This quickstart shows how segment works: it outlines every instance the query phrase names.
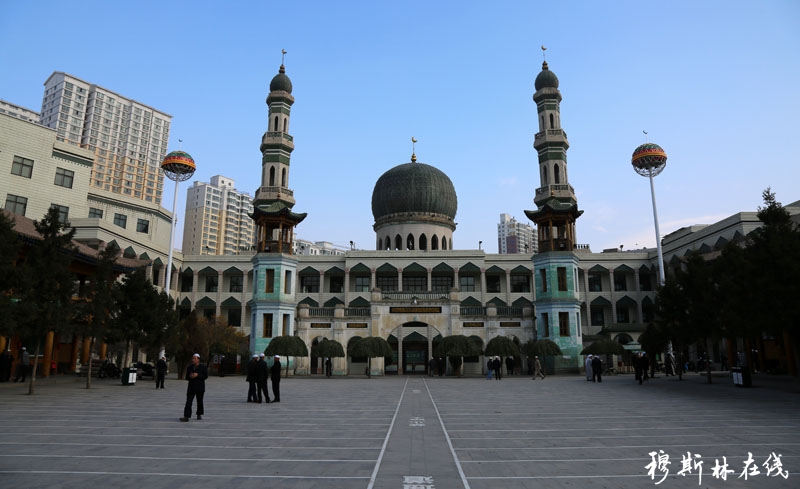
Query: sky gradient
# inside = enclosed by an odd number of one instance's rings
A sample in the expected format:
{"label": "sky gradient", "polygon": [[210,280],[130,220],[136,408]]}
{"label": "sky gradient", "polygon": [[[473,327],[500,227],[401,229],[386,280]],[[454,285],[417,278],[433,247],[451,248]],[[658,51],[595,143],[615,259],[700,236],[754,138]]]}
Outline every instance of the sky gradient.
{"label": "sky gradient", "polygon": [[[260,140],[267,127],[267,88],[281,62],[281,49],[287,49],[285,64],[295,99],[289,131],[295,140],[289,185],[297,201],[293,210],[309,214],[296,230],[298,238],[375,249],[371,196],[377,178],[392,167],[410,161],[414,135],[418,160],[436,167],[450,176],[459,197],[454,248],[496,250],[499,213],[508,213],[524,223],[540,183],[533,137],[538,130],[533,81],[541,69],[543,44],[550,69],[560,78],[562,126],[569,138],[568,175],[584,214],[577,222],[577,241],[596,251],[622,245],[627,249],[656,246],[649,184],[630,167],[631,153],[646,137],[668,152],[667,168],[654,181],[662,236],[691,224],[709,224],[741,211],[753,211],[762,203],[761,192],[770,186],[784,205],[800,199],[800,166],[789,150],[800,128],[800,1],[778,1],[450,2],[300,1],[292,2],[46,1],[1,3],[0,15],[0,98],[39,112],[45,81],[53,71],[63,71],[173,115],[169,150],[182,149],[195,157],[197,173],[179,189],[178,210],[180,230],[187,186],[219,174],[234,179],[238,190],[253,194],[260,181]],[[173,182],[165,181],[163,207],[172,209]]]}

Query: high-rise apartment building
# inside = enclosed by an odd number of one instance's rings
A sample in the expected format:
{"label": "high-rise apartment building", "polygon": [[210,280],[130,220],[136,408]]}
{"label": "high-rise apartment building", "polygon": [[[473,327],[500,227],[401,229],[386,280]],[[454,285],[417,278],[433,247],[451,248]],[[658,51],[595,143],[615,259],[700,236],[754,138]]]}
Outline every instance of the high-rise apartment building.
{"label": "high-rise apartment building", "polygon": [[29,122],[39,123],[40,118],[40,114],[34,111],[0,99],[0,112]]}
{"label": "high-rise apartment building", "polygon": [[40,123],[56,130],[58,139],[90,150],[96,155],[90,178],[89,186],[149,202],[160,204],[163,186],[163,175],[159,167],[167,151],[171,116],[139,102],[122,96],[112,91],[62,72],[54,72],[46,81],[40,116]]}
{"label": "high-rise apartment building", "polygon": [[252,197],[246,193],[240,192],[234,188],[235,183],[232,179],[220,175],[212,176],[209,183],[195,181],[187,191],[183,240],[183,255],[230,255],[250,253],[255,243],[254,222],[250,216],[253,211]]}
{"label": "high-rise apartment building", "polygon": [[511,254],[520,253],[533,254],[538,252],[538,244],[536,234],[536,228],[526,223],[520,223],[515,218],[508,214],[502,212],[498,226],[498,252],[501,254]]}

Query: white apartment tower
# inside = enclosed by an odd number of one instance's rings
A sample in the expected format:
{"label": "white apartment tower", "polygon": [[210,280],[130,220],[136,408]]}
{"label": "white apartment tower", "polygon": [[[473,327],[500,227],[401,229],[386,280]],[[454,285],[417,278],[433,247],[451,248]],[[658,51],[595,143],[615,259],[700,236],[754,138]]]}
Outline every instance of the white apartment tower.
{"label": "white apartment tower", "polygon": [[220,175],[212,176],[209,183],[195,181],[187,191],[182,252],[186,255],[232,255],[250,253],[255,242],[254,223],[250,215],[253,211],[252,199],[249,194],[237,191],[233,180]]}
{"label": "white apartment tower", "polygon": [[508,214],[502,213],[497,227],[498,231],[498,252],[501,254],[514,254],[518,253],[533,254],[538,252],[538,243],[536,233],[536,228],[526,223],[520,223],[515,218]]}
{"label": "white apartment tower", "polygon": [[41,124],[56,130],[58,139],[91,150],[95,155],[95,162],[91,171],[89,186],[157,204],[162,203],[163,175],[159,167],[167,151],[170,124],[172,116],[104,88],[62,72],[54,72],[46,81],[40,116]]}

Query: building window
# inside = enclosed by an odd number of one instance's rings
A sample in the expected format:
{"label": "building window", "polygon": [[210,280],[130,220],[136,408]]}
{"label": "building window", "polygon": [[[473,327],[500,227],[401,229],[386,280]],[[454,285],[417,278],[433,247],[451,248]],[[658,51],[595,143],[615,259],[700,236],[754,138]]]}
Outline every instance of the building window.
{"label": "building window", "polygon": [[432,292],[444,292],[448,293],[453,286],[453,280],[452,276],[433,276],[432,279]]}
{"label": "building window", "polygon": [[25,216],[26,209],[27,205],[27,198],[10,194],[8,194],[5,204],[5,210],[10,212],[21,216]]}
{"label": "building window", "polygon": [[570,337],[569,326],[569,312],[559,312],[559,336],[564,337]]}
{"label": "building window", "polygon": [[486,276],[487,292],[492,293],[500,293],[502,289],[501,290],[501,285],[500,276],[494,275],[496,276]]}
{"label": "building window", "polygon": [[640,291],[652,291],[653,289],[652,285],[651,276],[649,273],[640,273]]}
{"label": "building window", "polygon": [[392,292],[397,291],[397,276],[378,276],[376,278],[377,284],[376,284],[379,289],[384,292]]}
{"label": "building window", "polygon": [[182,277],[180,291],[183,292],[192,292],[193,286],[193,276],[191,275],[185,275]]}
{"label": "building window", "polygon": [[243,275],[232,275],[230,277],[229,292],[243,292]]}
{"label": "building window", "polygon": [[567,290],[567,276],[565,267],[557,267],[557,280],[558,290],[563,292]]}
{"label": "building window", "polygon": [[548,337],[550,336],[549,323],[549,313],[542,313],[542,320],[544,333],[544,337]]}
{"label": "building window", "polygon": [[602,284],[601,275],[598,273],[594,273],[590,272],[588,275],[588,284],[590,292],[602,292]]}
{"label": "building window", "polygon": [[618,304],[617,309],[617,322],[620,323],[629,323],[629,314],[628,307],[626,306],[619,306]]}
{"label": "building window", "polygon": [[102,209],[92,208],[90,206],[88,217],[91,218],[98,218],[102,219],[103,217],[103,211]]}
{"label": "building window", "polygon": [[423,292],[427,291],[427,277],[403,276],[403,291],[414,292]]}
{"label": "building window", "polygon": [[329,292],[334,293],[342,293],[344,290],[344,276],[331,276],[329,284]]}
{"label": "building window", "polygon": [[262,337],[265,338],[271,338],[273,334],[273,315],[270,313],[263,314],[263,318]]}
{"label": "building window", "polygon": [[313,276],[301,276],[301,289],[303,293],[318,293],[320,284],[320,278],[317,274]]}
{"label": "building window", "polygon": [[241,327],[241,308],[231,308],[233,309],[228,309],[227,314],[228,326],[235,327]]}
{"label": "building window", "polygon": [[465,292],[475,292],[475,276],[460,276],[459,280],[460,282],[460,291]]}
{"label": "building window", "polygon": [[288,270],[285,272],[284,289],[284,293],[287,294],[291,294],[292,292],[292,272]]}
{"label": "building window", "polygon": [[627,291],[627,287],[626,278],[624,274],[619,274],[621,275],[616,275],[614,278],[614,287],[615,291]]}
{"label": "building window", "polygon": [[361,277],[355,277],[355,292],[369,292],[370,284],[370,277],[363,276]]}
{"label": "building window", "polygon": [[511,275],[511,291],[520,293],[525,292],[530,292],[530,275]]}
{"label": "building window", "polygon": [[591,307],[591,326],[604,326],[604,315],[603,308],[599,307]]}
{"label": "building window", "polygon": [[59,214],[59,222],[65,225],[68,223],[68,215],[69,209],[68,207],[55,204],[51,204],[51,208],[55,208],[58,210]]}
{"label": "building window", "polygon": [[149,231],[149,221],[144,219],[138,219],[137,222],[137,227],[136,231],[140,233],[148,233]]}
{"label": "building window", "polygon": [[214,275],[208,275],[205,279],[205,292],[218,292],[218,276]]}
{"label": "building window", "polygon": [[118,226],[122,228],[126,228],[127,220],[127,216],[123,215],[124,214],[115,213],[113,223]]}
{"label": "building window", "polygon": [[548,289],[547,284],[547,276],[546,269],[540,269],[539,271],[540,275],[540,279],[542,284],[542,292],[547,292]]}
{"label": "building window", "polygon": [[11,172],[12,174],[21,176],[27,178],[31,178],[33,165],[33,160],[32,160],[18,156],[14,156]]}
{"label": "building window", "polygon": [[68,188],[72,188],[74,177],[74,173],[73,171],[60,168],[57,168],[56,171],[54,183],[56,185]]}
{"label": "building window", "polygon": [[275,275],[275,270],[269,268],[265,270],[265,288],[264,293],[273,293],[275,289],[274,285]]}

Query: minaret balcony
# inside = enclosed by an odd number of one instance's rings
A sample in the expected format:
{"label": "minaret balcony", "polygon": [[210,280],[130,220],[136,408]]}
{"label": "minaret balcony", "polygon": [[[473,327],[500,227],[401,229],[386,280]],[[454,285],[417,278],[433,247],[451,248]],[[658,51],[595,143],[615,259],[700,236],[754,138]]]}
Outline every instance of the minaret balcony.
{"label": "minaret balcony", "polygon": [[256,192],[255,200],[260,201],[272,201],[281,200],[281,201],[294,203],[293,191],[291,189],[275,186],[261,186]]}
{"label": "minaret balcony", "polygon": [[573,245],[569,239],[558,238],[550,240],[539,241],[539,253],[549,252],[554,251],[573,251]]}
{"label": "minaret balcony", "polygon": [[574,188],[568,184],[555,184],[537,188],[535,194],[535,200],[546,197],[570,197],[574,198]]}
{"label": "minaret balcony", "polygon": [[262,138],[261,150],[263,151],[265,147],[273,146],[271,147],[280,146],[286,148],[290,151],[294,149],[293,137],[289,134],[282,132],[269,131],[271,132],[266,132]]}
{"label": "minaret balcony", "polygon": [[547,129],[549,130],[538,132],[540,133],[535,134],[534,145],[535,146],[538,144],[545,142],[545,140],[550,141],[565,142],[568,144],[567,136],[566,132],[561,129]]}

